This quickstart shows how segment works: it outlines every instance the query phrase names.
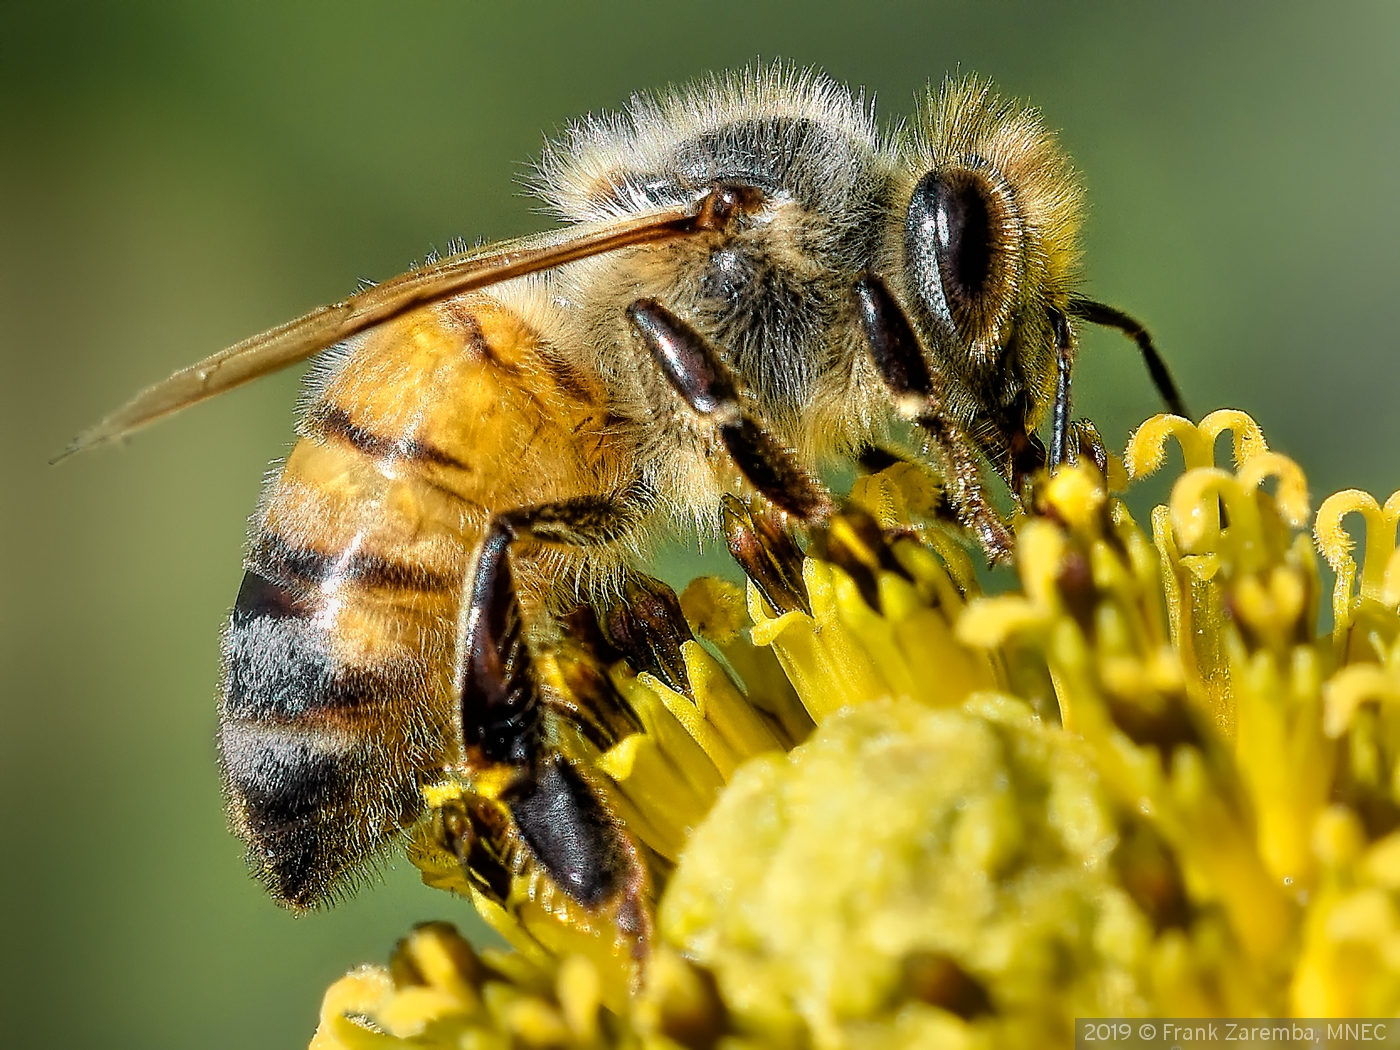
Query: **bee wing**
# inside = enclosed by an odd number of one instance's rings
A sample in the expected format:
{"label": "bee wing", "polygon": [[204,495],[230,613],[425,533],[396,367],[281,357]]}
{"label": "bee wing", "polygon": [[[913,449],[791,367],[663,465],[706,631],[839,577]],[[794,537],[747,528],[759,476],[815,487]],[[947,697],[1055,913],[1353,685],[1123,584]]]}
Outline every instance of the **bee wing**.
{"label": "bee wing", "polygon": [[701,204],[696,202],[602,223],[588,224],[493,244],[452,256],[389,280],[235,344],[181,370],[141,392],[117,410],[77,436],[55,461],[121,436],[186,407],[303,360],[328,347],[419,306],[517,277],[617,249],[671,238],[695,231]]}

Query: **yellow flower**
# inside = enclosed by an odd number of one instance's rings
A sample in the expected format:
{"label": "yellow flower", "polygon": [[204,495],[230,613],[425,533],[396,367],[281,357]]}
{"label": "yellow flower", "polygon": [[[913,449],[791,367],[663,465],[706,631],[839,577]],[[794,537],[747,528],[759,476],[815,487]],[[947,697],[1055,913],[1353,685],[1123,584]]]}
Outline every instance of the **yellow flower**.
{"label": "yellow flower", "polygon": [[[736,503],[726,507],[728,527],[756,552],[746,590],[712,578],[695,581],[678,600],[694,638],[680,645],[679,670],[637,673],[611,651],[573,630],[540,663],[558,709],[552,742],[594,782],[634,843],[657,921],[640,958],[625,915],[581,908],[547,880],[493,802],[452,777],[426,790],[433,818],[418,830],[409,854],[430,883],[468,896],[515,950],[475,952],[445,925],[420,928],[398,947],[389,966],[358,969],[328,990],[314,1047],[761,1047],[1070,1046],[1075,1016],[1381,1016],[1400,1012],[1400,501],[1339,492],[1310,519],[1305,477],[1242,412],[1215,412],[1199,424],[1159,415],[1134,434],[1122,460],[1128,478],[1163,469],[1168,437],[1180,444],[1185,468],[1144,532],[1115,493],[1123,480],[1080,464],[1039,479],[1017,529],[1017,590],[986,597],[928,474],[904,464],[858,480],[844,509],[803,555],[766,518]],[[1331,634],[1317,630],[1321,587],[1314,545],[1336,574]],[[1366,523],[1364,558],[1358,563],[1343,521],[1355,513]],[[1214,464],[1216,438],[1233,434],[1232,468]],[[483,877],[483,857],[499,864],[509,885]]]}

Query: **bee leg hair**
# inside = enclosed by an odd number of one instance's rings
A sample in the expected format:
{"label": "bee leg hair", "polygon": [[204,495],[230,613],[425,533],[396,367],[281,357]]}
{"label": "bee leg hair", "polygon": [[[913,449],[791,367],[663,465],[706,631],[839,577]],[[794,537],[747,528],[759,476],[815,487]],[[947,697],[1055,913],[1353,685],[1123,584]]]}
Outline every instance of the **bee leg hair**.
{"label": "bee leg hair", "polygon": [[929,440],[929,455],[944,480],[946,494],[961,523],[973,532],[991,562],[1009,560],[1015,546],[1012,533],[990,502],[982,482],[976,446],[962,427],[943,410],[941,392],[905,313],[878,275],[868,273],[857,281],[854,289],[857,308],[874,360],[892,396],[896,410],[924,430]]}
{"label": "bee leg hair", "polygon": [[636,514],[624,500],[604,496],[586,497],[499,514],[493,518],[482,541],[460,618],[458,687],[460,703],[462,755],[469,767],[506,766],[515,772],[514,782],[501,797],[530,851],[556,884],[570,897],[589,909],[623,897],[628,914],[645,912],[634,906],[645,880],[636,853],[586,777],[563,756],[549,748],[544,734],[542,696],[533,668],[509,557],[511,543],[521,538],[578,544],[605,544],[620,538]]}
{"label": "bee leg hair", "polygon": [[1079,456],[1087,456],[1097,467],[1100,473],[1106,476],[1108,472],[1108,454],[1098,430],[1092,422],[1086,419],[1078,419],[1071,424],[1071,440]]}
{"label": "bee leg hair", "polygon": [[702,335],[655,299],[638,299],[627,308],[627,317],[674,389],[695,413],[715,427],[738,468],[754,488],[785,512],[806,523],[822,521],[833,511],[832,497],[825,487],[797,462],[796,457],[742,407],[736,381],[718,352]]}
{"label": "bee leg hair", "polygon": [[468,878],[479,892],[503,908],[509,908],[512,874],[510,861],[509,822],[499,804],[487,799],[469,795],[448,802],[434,812],[435,834],[439,844],[456,856]]}
{"label": "bee leg hair", "polygon": [[1017,499],[1027,506],[1031,495],[1028,483],[1033,476],[1047,465],[1047,452],[1038,435],[1027,430],[1024,421],[1028,414],[1025,397],[1009,405],[996,417],[980,416],[966,429],[970,438],[986,457]]}

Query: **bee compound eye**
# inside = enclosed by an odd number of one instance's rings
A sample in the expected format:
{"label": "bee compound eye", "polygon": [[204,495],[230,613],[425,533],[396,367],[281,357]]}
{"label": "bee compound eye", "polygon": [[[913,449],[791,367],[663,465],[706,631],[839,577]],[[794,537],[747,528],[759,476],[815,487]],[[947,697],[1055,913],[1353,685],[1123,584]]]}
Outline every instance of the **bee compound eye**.
{"label": "bee compound eye", "polygon": [[906,223],[906,247],[917,288],[932,312],[955,323],[965,335],[976,334],[965,331],[982,311],[992,290],[998,242],[998,207],[984,178],[972,171],[930,172],[916,186],[909,206]]}

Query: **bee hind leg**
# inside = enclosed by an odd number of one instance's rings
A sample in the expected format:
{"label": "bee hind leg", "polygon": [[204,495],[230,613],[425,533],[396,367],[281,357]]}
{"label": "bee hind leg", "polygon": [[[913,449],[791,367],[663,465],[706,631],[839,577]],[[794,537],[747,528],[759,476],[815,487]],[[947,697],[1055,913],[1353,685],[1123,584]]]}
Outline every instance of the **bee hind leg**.
{"label": "bee hind leg", "polygon": [[463,761],[475,772],[504,767],[513,775],[500,797],[532,855],[563,893],[590,910],[616,903],[619,915],[626,915],[640,946],[649,935],[649,910],[641,904],[646,878],[637,853],[587,778],[568,759],[548,746],[543,725],[544,703],[524,633],[523,617],[508,555],[517,538],[581,545],[613,543],[624,535],[635,514],[626,500],[606,497],[585,497],[496,515],[481,544],[460,619],[458,688]]}
{"label": "bee hind leg", "polygon": [[715,428],[738,469],[748,482],[782,511],[807,524],[825,520],[835,508],[829,491],[800,464],[795,456],[741,405],[738,384],[720,355],[705,337],[655,299],[638,299],[627,308],[628,319],[675,391],[684,399],[691,409]]}
{"label": "bee hind leg", "polygon": [[961,523],[973,532],[991,562],[1009,560],[1014,548],[1013,534],[993,506],[983,485],[976,444],[943,407],[943,397],[906,315],[884,283],[872,273],[859,278],[854,289],[857,309],[874,361],[891,394],[897,411],[922,429],[929,439],[929,455],[944,480],[946,495]]}

